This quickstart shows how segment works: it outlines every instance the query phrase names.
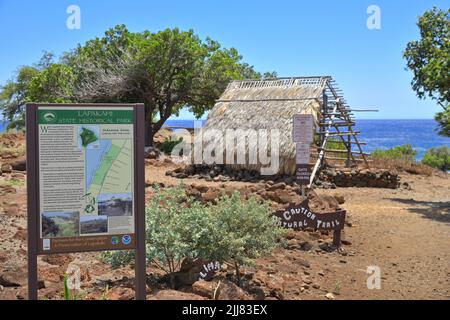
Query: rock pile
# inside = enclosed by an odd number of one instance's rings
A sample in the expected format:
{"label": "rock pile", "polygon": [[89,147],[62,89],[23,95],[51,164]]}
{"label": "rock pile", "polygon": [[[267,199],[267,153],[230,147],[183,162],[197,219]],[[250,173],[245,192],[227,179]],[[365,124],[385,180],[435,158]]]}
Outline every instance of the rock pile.
{"label": "rock pile", "polygon": [[374,170],[370,170],[364,169],[365,170],[351,169],[327,169],[322,171],[316,184],[319,186],[333,184],[339,187],[364,187],[397,189],[400,185],[400,178],[398,174],[389,170],[378,169]]}
{"label": "rock pile", "polygon": [[[259,183],[263,183],[274,182],[275,184],[282,183],[295,187],[299,187],[295,181],[295,177],[286,175],[263,176],[257,171],[252,171],[247,169],[230,166],[220,165],[189,165],[191,166],[180,167],[166,172],[166,175],[181,179],[189,178],[202,179],[206,181],[222,182],[235,181]],[[314,186],[329,189],[334,189],[337,187],[369,187],[397,189],[400,185],[400,179],[398,174],[392,171],[380,169],[373,170],[363,169],[365,170],[353,169],[327,169],[322,171]]]}
{"label": "rock pile", "polygon": [[231,181],[254,182],[258,182],[271,180],[277,182],[284,182],[288,184],[295,184],[295,180],[293,176],[284,175],[268,176],[262,176],[259,171],[242,168],[236,166],[195,164],[184,167],[180,167],[174,170],[166,172],[166,175],[182,179],[190,177],[207,181],[224,182]]}
{"label": "rock pile", "polygon": [[236,191],[240,193],[243,198],[248,199],[249,196],[253,195],[261,198],[265,200],[269,200],[279,204],[299,204],[302,200],[301,191],[301,187],[290,186],[283,182],[275,183],[272,180],[265,183],[258,183],[251,186],[238,188],[225,184],[221,184],[216,187],[199,184],[186,185],[186,194],[204,203],[212,202],[213,204],[222,195],[230,195]]}

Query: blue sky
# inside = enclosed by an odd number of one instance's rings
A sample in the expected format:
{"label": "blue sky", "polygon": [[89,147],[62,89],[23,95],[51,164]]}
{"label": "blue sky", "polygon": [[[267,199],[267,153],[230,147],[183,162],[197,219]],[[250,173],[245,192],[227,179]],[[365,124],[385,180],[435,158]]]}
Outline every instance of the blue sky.
{"label": "blue sky", "polygon": [[[410,86],[411,73],[406,71],[402,53],[408,41],[418,38],[417,17],[434,5],[440,8],[448,8],[449,1],[398,0],[394,1],[375,0],[343,1],[322,0],[310,1],[242,1],[231,0],[183,1],[140,1],[136,0],[118,1],[53,0],[33,1],[0,0],[0,38],[2,42],[0,53],[0,84],[9,79],[18,66],[36,62],[45,50],[60,54],[96,36],[102,36],[106,29],[122,23],[126,24],[131,31],[141,31],[145,29],[156,31],[166,28],[178,27],[185,30],[193,28],[201,37],[209,36],[227,47],[235,47],[243,56],[245,61],[253,65],[260,71],[277,71],[280,76],[331,75],[338,81],[350,105],[355,108],[378,108],[381,112],[358,114],[358,118],[397,119],[430,119],[439,109],[433,100],[418,100]],[[81,8],[81,30],[70,30],[66,27],[67,7],[74,4]],[[381,30],[370,30],[366,27],[367,7],[374,4],[381,8]],[[193,118],[186,112],[182,112],[180,119]]]}

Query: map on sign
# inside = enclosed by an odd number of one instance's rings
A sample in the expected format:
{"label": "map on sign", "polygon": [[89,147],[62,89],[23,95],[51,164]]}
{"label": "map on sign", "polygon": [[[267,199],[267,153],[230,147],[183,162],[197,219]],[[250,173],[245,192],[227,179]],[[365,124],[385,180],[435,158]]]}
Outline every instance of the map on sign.
{"label": "map on sign", "polygon": [[[109,239],[111,245],[130,245],[132,240],[129,236],[134,233],[134,166],[133,149],[134,143],[133,108],[104,108],[92,109],[64,107],[45,108],[40,106],[39,113],[40,187],[43,193],[40,200],[41,214],[41,236],[45,239],[84,237],[94,237],[93,241],[100,240],[105,241],[104,236],[124,235],[129,237]],[[67,245],[52,239],[49,250],[53,247]]]}
{"label": "map on sign", "polygon": [[132,171],[129,165],[132,153],[131,139],[98,139],[99,127],[92,127],[82,126],[79,130],[79,147],[84,149],[85,157],[86,195],[98,200],[100,196],[103,200],[106,195],[116,195],[131,194],[132,190],[131,180]]}

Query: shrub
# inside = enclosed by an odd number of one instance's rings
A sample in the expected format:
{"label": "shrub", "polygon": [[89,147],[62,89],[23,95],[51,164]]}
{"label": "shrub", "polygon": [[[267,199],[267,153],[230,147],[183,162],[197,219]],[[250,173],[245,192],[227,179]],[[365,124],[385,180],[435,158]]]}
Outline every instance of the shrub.
{"label": "shrub", "polygon": [[277,219],[269,214],[270,210],[266,202],[261,203],[257,198],[252,197],[247,201],[242,200],[239,192],[235,191],[231,196],[224,196],[220,197],[216,205],[210,205],[210,209],[216,232],[212,241],[210,257],[222,261],[231,261],[235,264],[237,278],[239,287],[241,283],[239,267],[243,264],[252,264],[254,260],[262,255],[270,252],[278,245],[279,241],[286,232],[283,228],[276,226]]}
{"label": "shrub", "polygon": [[396,146],[392,148],[384,150],[380,149],[377,149],[371,153],[373,158],[396,159],[408,161],[414,161],[414,159],[417,153],[417,151],[413,149],[411,145],[407,144],[406,145]]}
{"label": "shrub", "polygon": [[345,144],[342,140],[342,139],[335,137],[331,137],[329,138],[328,139],[325,147],[326,149],[339,150],[347,150],[347,148]]}
{"label": "shrub", "polygon": [[379,168],[394,170],[401,170],[413,174],[419,174],[428,176],[432,175],[435,170],[428,166],[415,160],[416,150],[413,149],[411,145],[403,145],[401,146],[397,146],[393,148],[385,150],[377,149],[372,153],[372,157],[374,161],[371,165],[372,167]]}
{"label": "shrub", "polygon": [[422,163],[427,165],[441,170],[446,171],[450,170],[450,147],[446,146],[441,147],[428,149],[423,158]]}
{"label": "shrub", "polygon": [[[182,185],[175,188],[169,188],[162,190],[156,188],[155,193],[146,210],[146,222],[147,262],[152,262],[170,275],[177,271],[184,258],[198,258],[222,261],[231,261],[235,264],[238,283],[240,284],[239,266],[243,264],[251,264],[257,257],[269,252],[277,246],[278,240],[286,231],[276,225],[276,217],[270,216],[267,204],[259,202],[256,198],[251,198],[247,201],[241,199],[239,191],[230,196],[222,196],[215,205],[204,205],[187,196]],[[134,259],[134,253],[123,251],[103,252],[103,259],[114,267],[118,267],[131,263]]]}
{"label": "shrub", "polygon": [[160,149],[166,154],[171,154],[173,149],[179,144],[183,142],[183,138],[181,137],[175,140],[172,139],[172,137],[168,138],[166,138],[161,144]]}
{"label": "shrub", "polygon": [[[201,204],[186,196],[183,186],[175,188],[160,189],[156,186],[154,195],[151,200],[146,209],[146,247],[147,261],[152,262],[168,274],[175,272],[179,267],[183,258],[188,257],[192,258],[198,255],[197,249],[201,250],[201,244],[204,238],[208,238],[207,234],[211,228],[208,216]],[[103,252],[103,259],[114,268],[120,267],[128,264],[134,261],[134,252],[126,251]]]}

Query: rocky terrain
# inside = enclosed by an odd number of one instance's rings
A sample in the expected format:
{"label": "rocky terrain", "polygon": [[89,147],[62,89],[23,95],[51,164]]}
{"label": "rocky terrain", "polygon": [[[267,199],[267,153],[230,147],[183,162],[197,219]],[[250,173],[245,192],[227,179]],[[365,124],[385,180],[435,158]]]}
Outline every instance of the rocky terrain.
{"label": "rocky terrain", "polygon": [[[199,266],[186,260],[177,274],[175,286],[170,286],[166,275],[153,264],[147,267],[147,299],[171,299],[418,299],[450,299],[450,180],[445,174],[426,176],[398,172],[396,177],[401,188],[394,189],[367,187],[341,187],[336,183],[333,188],[319,188],[308,194],[316,211],[327,211],[340,207],[348,211],[346,226],[343,233],[343,246],[338,250],[331,245],[331,234],[326,232],[302,231],[288,232],[286,247],[274,250],[270,255],[258,259],[255,265],[241,268],[242,288],[237,287],[234,268],[224,263],[211,281],[195,281]],[[0,299],[27,299],[26,236],[26,169],[24,159],[24,141],[22,135],[4,135],[0,140],[0,162],[2,170],[0,180]],[[300,188],[290,181],[240,179],[204,179],[194,174],[179,176],[186,168],[155,152],[146,161],[146,197],[151,198],[154,184],[164,187],[176,186],[182,181],[188,194],[203,202],[214,202],[222,192],[228,193],[238,190],[242,196],[256,195],[270,202],[274,210],[302,200]],[[134,297],[133,283],[134,273],[132,266],[113,270],[99,258],[98,252],[39,257],[40,299],[63,299],[63,276],[70,266],[78,266],[81,274],[81,290],[75,292],[78,299],[95,299],[128,300]],[[381,274],[381,288],[371,290],[367,288],[368,266],[380,267]]]}

